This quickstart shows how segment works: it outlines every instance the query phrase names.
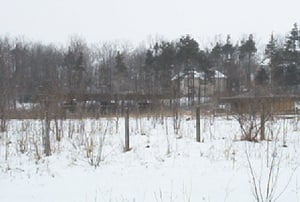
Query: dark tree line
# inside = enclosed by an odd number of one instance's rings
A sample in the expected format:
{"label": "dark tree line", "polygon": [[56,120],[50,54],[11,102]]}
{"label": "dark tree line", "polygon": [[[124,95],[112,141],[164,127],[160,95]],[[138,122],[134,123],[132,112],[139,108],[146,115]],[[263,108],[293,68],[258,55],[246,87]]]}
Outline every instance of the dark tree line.
{"label": "dark tree line", "polygon": [[188,35],[172,41],[160,40],[152,44],[147,48],[137,48],[133,50],[129,50],[126,45],[109,43],[88,45],[82,38],[72,38],[66,47],[55,45],[46,45],[39,42],[32,42],[20,39],[12,39],[8,37],[0,37],[0,90],[2,97],[0,101],[0,110],[16,107],[17,102],[32,102],[36,96],[50,94],[67,95],[89,93],[108,94],[129,93],[169,94],[180,96],[178,84],[171,81],[174,76],[192,71],[205,72],[206,78],[205,82],[209,83],[216,69],[227,76],[227,89],[224,95],[232,95],[251,90],[254,86],[265,86],[274,89],[297,89],[300,81],[300,37],[298,25],[294,25],[282,44],[272,33],[269,41],[266,45],[264,56],[266,62],[262,65],[257,56],[257,49],[255,39],[252,34],[238,42],[233,43],[228,35],[224,42],[220,41],[216,42],[212,48],[201,49],[199,44],[195,39]]}
{"label": "dark tree line", "polygon": [[272,87],[278,88],[279,87],[285,89],[291,90],[293,89],[297,91],[300,80],[300,37],[299,33],[300,33],[299,29],[296,23],[293,26],[293,27],[287,36],[284,43],[279,43],[277,39],[272,34],[268,43],[266,46],[265,54],[267,59],[269,60],[270,72],[269,78],[271,79]]}

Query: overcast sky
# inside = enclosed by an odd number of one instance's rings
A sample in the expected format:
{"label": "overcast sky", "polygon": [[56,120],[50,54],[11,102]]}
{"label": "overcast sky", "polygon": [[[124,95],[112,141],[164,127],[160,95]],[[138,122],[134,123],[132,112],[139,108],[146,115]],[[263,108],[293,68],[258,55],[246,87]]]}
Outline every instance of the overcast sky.
{"label": "overcast sky", "polygon": [[12,36],[23,35],[32,40],[38,40],[46,42],[65,43],[72,35],[76,34],[82,36],[89,42],[95,42],[111,40],[128,40],[136,44],[142,41],[147,41],[149,37],[162,36],[168,39],[176,39],[183,35],[188,34],[192,35],[196,40],[203,40],[214,39],[216,35],[222,35],[225,39],[227,34],[231,34],[233,39],[238,39],[247,34],[253,33],[257,39],[262,41],[267,40],[268,36],[272,32],[285,35],[291,28],[294,22],[300,23],[300,0],[237,0],[189,0],[0,0],[1,5],[0,16],[0,28],[1,34],[8,34]]}

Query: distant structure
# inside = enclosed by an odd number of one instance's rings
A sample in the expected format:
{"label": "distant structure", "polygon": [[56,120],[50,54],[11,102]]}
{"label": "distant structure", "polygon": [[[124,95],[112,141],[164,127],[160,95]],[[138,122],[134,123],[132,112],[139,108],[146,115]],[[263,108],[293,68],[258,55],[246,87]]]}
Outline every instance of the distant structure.
{"label": "distant structure", "polygon": [[271,92],[269,89],[257,88],[249,92],[230,97],[224,97],[220,98],[220,102],[230,104],[231,111],[234,113],[240,113],[244,114],[253,113],[260,113],[263,111],[267,111],[273,114],[289,114],[298,113],[299,109],[299,105],[300,97],[299,95],[291,94],[278,94]]}
{"label": "distant structure", "polygon": [[217,70],[213,70],[209,72],[198,71],[194,70],[191,70],[187,72],[181,72],[174,76],[172,80],[173,85],[176,90],[180,92],[180,97],[187,97],[192,104],[196,99],[200,104],[202,98],[213,97],[211,96],[220,95],[226,91],[227,87],[227,76]]}

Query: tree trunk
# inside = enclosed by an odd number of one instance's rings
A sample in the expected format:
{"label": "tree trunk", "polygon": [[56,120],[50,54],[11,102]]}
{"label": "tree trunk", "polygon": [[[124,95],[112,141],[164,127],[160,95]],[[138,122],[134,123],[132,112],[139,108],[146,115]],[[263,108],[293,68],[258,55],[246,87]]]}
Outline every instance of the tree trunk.
{"label": "tree trunk", "polygon": [[196,141],[199,142],[201,141],[200,130],[200,107],[197,107],[196,110]]}
{"label": "tree trunk", "polygon": [[51,155],[50,140],[50,123],[48,115],[48,114],[47,110],[45,113],[44,128],[45,126],[44,135],[44,153],[47,155],[45,156],[49,156]]}
{"label": "tree trunk", "polygon": [[124,151],[126,152],[130,150],[129,143],[129,111],[127,107],[125,110],[125,146]]}
{"label": "tree trunk", "polygon": [[265,140],[265,107],[263,103],[262,105],[261,115],[260,126],[261,124],[260,129],[260,139],[261,141]]}

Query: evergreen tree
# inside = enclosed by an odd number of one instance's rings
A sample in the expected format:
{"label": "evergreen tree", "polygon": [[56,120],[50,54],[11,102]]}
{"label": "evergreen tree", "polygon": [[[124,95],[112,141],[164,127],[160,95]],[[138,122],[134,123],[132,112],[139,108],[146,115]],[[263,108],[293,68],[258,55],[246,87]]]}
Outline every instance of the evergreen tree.
{"label": "evergreen tree", "polygon": [[176,57],[176,50],[174,46],[175,45],[170,42],[168,42],[162,41],[159,47],[160,53],[160,55],[158,55],[158,61],[160,65],[163,69],[168,69],[173,65],[174,65]]}
{"label": "evergreen tree", "polygon": [[246,63],[248,63],[246,67],[246,82],[247,88],[250,88],[252,69],[251,64],[252,58],[254,54],[257,50],[254,39],[252,34],[250,34],[248,40],[242,43],[240,47],[240,59],[245,59],[249,62]]}
{"label": "evergreen tree", "polygon": [[295,85],[299,84],[298,78],[300,77],[299,75],[300,57],[299,47],[300,43],[300,36],[298,27],[296,23],[295,23],[287,38],[286,45],[285,43],[285,47],[284,60],[285,58],[284,67],[285,67],[284,74],[285,85]]}
{"label": "evergreen tree", "polygon": [[67,68],[71,70],[75,68],[75,62],[76,64],[75,60],[76,61],[74,52],[71,50],[71,46],[70,48],[69,46],[68,51],[65,55],[64,58],[64,63],[67,67]]}
{"label": "evergreen tree", "polygon": [[84,59],[83,54],[84,53],[80,52],[78,57],[76,61],[75,68],[77,71],[84,71],[85,70],[84,63]]}
{"label": "evergreen tree", "polygon": [[190,69],[197,59],[197,57],[199,50],[199,45],[197,41],[188,35],[185,36],[180,38],[179,42],[175,45],[177,45],[177,56],[179,60],[179,62],[183,64],[185,70],[190,70]]}
{"label": "evergreen tree", "polygon": [[222,52],[224,56],[225,54],[225,57],[226,61],[231,60],[233,58],[233,54],[235,50],[235,49],[232,44],[230,40],[230,35],[228,35],[226,40],[226,44],[222,47]]}
{"label": "evergreen tree", "polygon": [[125,60],[124,54],[119,51],[117,51],[117,53],[115,57],[115,74],[112,75],[113,79],[113,88],[115,92],[119,93],[123,93],[129,90],[130,90],[130,81],[129,79],[131,75],[130,76],[130,72],[127,71],[127,65],[126,65],[124,60]]}
{"label": "evergreen tree", "polygon": [[274,37],[273,33],[272,33],[269,41],[267,45],[266,44],[265,53],[266,58],[270,59],[270,64],[274,64],[272,63],[273,61],[277,50],[276,41]]}
{"label": "evergreen tree", "polygon": [[170,87],[172,71],[172,67],[173,69],[175,65],[176,55],[176,49],[174,45],[174,43],[162,41],[159,47],[159,50],[160,54],[156,57],[158,66],[158,75],[161,86],[163,91],[168,91]]}
{"label": "evergreen tree", "polygon": [[83,73],[85,70],[84,63],[84,59],[83,54],[81,51],[76,54],[76,50],[75,50],[71,47],[69,47],[67,52],[64,57],[64,64],[66,67],[67,71],[67,75],[68,87],[71,93],[73,93],[84,90],[83,81]]}
{"label": "evergreen tree", "polygon": [[298,48],[300,44],[299,42],[300,38],[299,31],[297,23],[296,22],[293,26],[292,30],[290,32],[289,36],[287,37],[286,46],[286,50],[290,52],[295,53],[297,50],[297,46]]}
{"label": "evergreen tree", "polygon": [[218,41],[214,47],[213,47],[211,52],[210,55],[211,61],[214,66],[218,68],[218,70],[219,70],[223,69],[221,68],[223,61],[223,55],[222,46]]}
{"label": "evergreen tree", "polygon": [[116,64],[115,67],[117,71],[118,75],[120,72],[120,74],[124,74],[126,72],[127,68],[125,62],[124,63],[124,58],[123,54],[118,51],[116,56],[115,59]]}
{"label": "evergreen tree", "polygon": [[250,34],[248,40],[244,42],[243,40],[240,48],[240,53],[242,58],[245,57],[247,57],[251,59],[251,58],[253,55],[257,50],[254,39],[253,40],[253,36],[254,35]]}
{"label": "evergreen tree", "polygon": [[255,84],[258,85],[265,85],[267,84],[269,79],[267,71],[263,68],[258,68],[260,69],[256,72],[255,79]]}
{"label": "evergreen tree", "polygon": [[226,42],[226,44],[222,46],[222,53],[225,60],[224,62],[223,60],[223,68],[222,73],[224,73],[227,77],[227,89],[229,94],[231,94],[239,89],[239,85],[240,73],[239,68],[235,63],[234,53],[235,53],[237,49],[236,47],[232,45],[230,35],[227,35]]}
{"label": "evergreen tree", "polygon": [[204,51],[202,50],[200,51],[199,52],[197,58],[200,70],[203,71],[208,71],[211,66],[211,62],[209,58],[210,58],[210,53],[208,51]]}
{"label": "evergreen tree", "polygon": [[265,58],[268,59],[269,59],[270,75],[271,85],[272,86],[277,82],[276,78],[280,77],[280,75],[276,75],[276,73],[280,73],[280,71],[275,71],[278,67],[279,69],[278,64],[282,62],[277,60],[280,60],[278,53],[278,48],[276,44],[277,41],[276,40],[274,37],[273,33],[272,33],[269,41],[267,45],[266,44],[265,53]]}
{"label": "evergreen tree", "polygon": [[298,84],[299,83],[298,78],[299,77],[298,74],[299,74],[297,68],[296,64],[290,64],[286,67],[285,74],[285,85],[288,86],[293,86]]}
{"label": "evergreen tree", "polygon": [[149,50],[147,50],[145,60],[145,64],[146,66],[150,66],[153,65],[154,62],[153,51]]}
{"label": "evergreen tree", "polygon": [[153,86],[155,79],[156,75],[155,68],[155,58],[153,55],[153,51],[150,49],[146,50],[145,59],[143,67],[143,73],[142,73],[144,77],[141,81],[143,84],[144,82],[145,90],[149,93],[153,93]]}

